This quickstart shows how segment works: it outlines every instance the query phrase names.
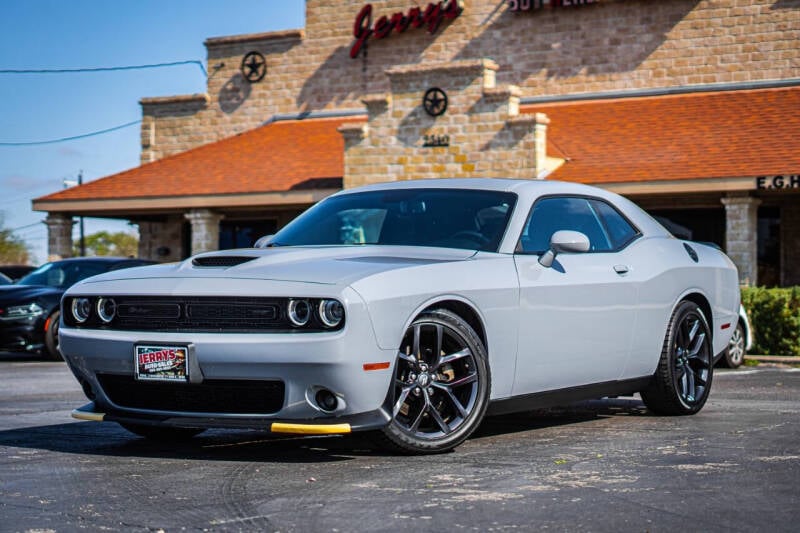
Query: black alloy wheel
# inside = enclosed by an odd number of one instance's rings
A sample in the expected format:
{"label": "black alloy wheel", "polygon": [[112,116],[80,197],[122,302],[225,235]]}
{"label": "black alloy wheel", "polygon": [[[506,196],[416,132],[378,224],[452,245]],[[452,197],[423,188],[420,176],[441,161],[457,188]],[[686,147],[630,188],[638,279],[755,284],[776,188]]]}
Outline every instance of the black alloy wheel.
{"label": "black alloy wheel", "polygon": [[701,410],[709,395],[713,374],[713,358],[710,328],[701,309],[691,301],[682,301],[674,311],[665,338],[659,365],[648,388],[640,392],[647,407],[658,414],[673,415],[694,414]]}
{"label": "black alloy wheel", "polygon": [[392,422],[382,431],[385,439],[392,448],[407,453],[437,453],[449,451],[464,441],[480,424],[487,408],[490,391],[490,375],[485,349],[480,339],[471,327],[457,315],[447,310],[435,310],[418,317],[407,330],[399,347],[391,393]]}

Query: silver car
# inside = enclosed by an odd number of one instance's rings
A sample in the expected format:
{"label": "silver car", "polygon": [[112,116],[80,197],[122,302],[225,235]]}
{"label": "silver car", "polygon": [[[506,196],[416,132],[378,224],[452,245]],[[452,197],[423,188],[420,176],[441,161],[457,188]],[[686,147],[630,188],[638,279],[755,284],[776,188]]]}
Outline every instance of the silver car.
{"label": "silver car", "polygon": [[441,452],[456,447],[472,433],[485,416],[610,395],[639,393],[652,412],[669,415],[695,414],[704,406],[711,387],[715,357],[725,352],[737,321],[740,296],[736,269],[726,255],[713,247],[677,239],[629,200],[599,189],[571,183],[492,179],[393,182],[344,191],[317,204],[269,239],[264,248],[203,253],[183,262],[115,272],[91,278],[72,287],[62,300],[61,351],[91,402],[72,413],[77,419],[115,421],[137,434],[154,438],[189,437],[211,427],[264,429],[275,433],[316,434],[372,433],[393,449],[415,453]]}

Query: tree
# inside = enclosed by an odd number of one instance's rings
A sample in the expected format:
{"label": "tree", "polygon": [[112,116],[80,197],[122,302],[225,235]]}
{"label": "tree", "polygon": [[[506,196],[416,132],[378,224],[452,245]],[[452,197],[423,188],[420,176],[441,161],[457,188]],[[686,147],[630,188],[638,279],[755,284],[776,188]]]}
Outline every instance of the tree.
{"label": "tree", "polygon": [[30,254],[27,246],[24,241],[14,235],[12,229],[3,228],[3,220],[0,214],[0,264],[27,264]]}
{"label": "tree", "polygon": [[[86,256],[114,256],[127,257],[131,256],[136,257],[138,254],[138,237],[129,233],[121,232],[110,233],[106,231],[101,231],[85,236]],[[80,256],[80,242],[77,241],[73,243],[73,256]]]}

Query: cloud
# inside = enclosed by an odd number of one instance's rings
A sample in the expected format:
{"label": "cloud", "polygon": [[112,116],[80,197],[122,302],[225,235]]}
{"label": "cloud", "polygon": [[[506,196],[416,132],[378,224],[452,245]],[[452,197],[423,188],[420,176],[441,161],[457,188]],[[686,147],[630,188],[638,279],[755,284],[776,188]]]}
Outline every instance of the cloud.
{"label": "cloud", "polygon": [[0,177],[0,188],[7,191],[12,190],[12,191],[29,192],[34,193],[37,189],[41,189],[45,186],[50,186],[56,189],[59,184],[57,180],[49,177],[41,178],[37,178],[16,174],[13,174]]}
{"label": "cloud", "polygon": [[27,177],[19,175],[11,175],[3,177],[0,181],[5,189],[24,190],[29,189],[31,185],[31,179]]}
{"label": "cloud", "polygon": [[71,157],[75,158],[84,157],[87,155],[85,153],[79,150],[67,146],[63,146],[58,148],[58,154],[65,157]]}

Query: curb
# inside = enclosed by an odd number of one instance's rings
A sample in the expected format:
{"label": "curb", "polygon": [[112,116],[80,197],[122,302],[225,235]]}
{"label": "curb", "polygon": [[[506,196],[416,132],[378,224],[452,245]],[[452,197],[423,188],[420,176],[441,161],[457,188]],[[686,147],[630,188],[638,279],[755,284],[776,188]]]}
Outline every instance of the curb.
{"label": "curb", "polygon": [[769,363],[779,363],[796,364],[800,364],[800,356],[782,356],[760,355],[746,355],[745,360]]}

